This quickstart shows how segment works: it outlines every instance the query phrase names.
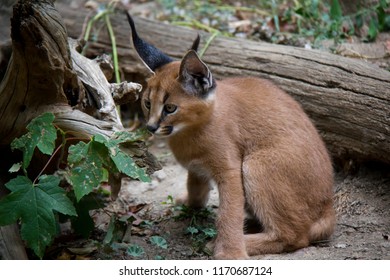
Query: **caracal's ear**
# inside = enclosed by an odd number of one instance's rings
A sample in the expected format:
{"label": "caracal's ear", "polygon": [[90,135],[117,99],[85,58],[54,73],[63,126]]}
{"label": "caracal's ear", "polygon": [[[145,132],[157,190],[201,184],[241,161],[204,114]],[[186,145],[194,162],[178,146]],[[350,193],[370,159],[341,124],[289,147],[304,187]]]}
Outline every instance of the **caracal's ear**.
{"label": "caracal's ear", "polygon": [[182,60],[180,67],[179,77],[179,81],[185,91],[189,94],[203,98],[206,98],[211,91],[215,88],[215,81],[208,67],[203,63],[194,50],[189,50]]}
{"label": "caracal's ear", "polygon": [[194,50],[196,53],[198,50],[198,49],[200,42],[200,36],[198,33],[197,36],[194,41],[190,49],[190,50]]}
{"label": "caracal's ear", "polygon": [[145,41],[138,36],[133,19],[126,11],[127,18],[131,28],[132,32],[132,39],[134,47],[142,61],[149,70],[154,73],[156,69],[164,65],[173,61],[173,59],[168,56],[158,49]]}

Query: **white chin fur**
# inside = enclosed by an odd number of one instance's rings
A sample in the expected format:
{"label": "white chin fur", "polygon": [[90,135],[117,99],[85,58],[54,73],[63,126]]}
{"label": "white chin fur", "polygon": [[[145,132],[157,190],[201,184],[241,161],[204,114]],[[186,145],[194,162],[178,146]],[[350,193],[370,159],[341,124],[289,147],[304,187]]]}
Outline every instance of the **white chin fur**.
{"label": "white chin fur", "polygon": [[170,135],[176,134],[177,133],[182,130],[185,126],[184,124],[179,124],[175,126],[174,127],[172,133]]}

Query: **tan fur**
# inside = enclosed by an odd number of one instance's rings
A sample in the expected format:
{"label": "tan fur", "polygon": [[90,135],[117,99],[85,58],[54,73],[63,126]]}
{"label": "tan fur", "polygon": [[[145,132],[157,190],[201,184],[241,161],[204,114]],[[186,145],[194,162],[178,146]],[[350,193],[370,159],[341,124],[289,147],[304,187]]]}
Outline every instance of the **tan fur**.
{"label": "tan fur", "polygon": [[[278,253],[295,250],[307,246],[312,242],[329,238],[333,231],[335,220],[333,205],[333,174],[331,162],[325,146],[315,128],[298,103],[288,95],[269,81],[255,78],[234,78],[217,82],[216,89],[206,98],[200,98],[186,93],[179,79],[180,62],[172,62],[158,69],[155,75],[148,82],[148,87],[143,95],[143,102],[149,101],[151,105],[150,111],[144,107],[145,114],[148,120],[148,125],[160,125],[155,135],[168,136],[169,145],[179,163],[188,169],[188,196],[180,201],[194,207],[201,207],[206,205],[211,181],[215,181],[218,187],[220,201],[217,222],[218,235],[215,243],[214,254],[217,259],[239,259],[254,255],[268,253]],[[264,229],[261,233],[244,235],[243,227],[246,207],[260,220]],[[162,118],[160,113],[165,103],[177,105],[177,111]],[[172,134],[167,135],[168,126],[174,126]]]}

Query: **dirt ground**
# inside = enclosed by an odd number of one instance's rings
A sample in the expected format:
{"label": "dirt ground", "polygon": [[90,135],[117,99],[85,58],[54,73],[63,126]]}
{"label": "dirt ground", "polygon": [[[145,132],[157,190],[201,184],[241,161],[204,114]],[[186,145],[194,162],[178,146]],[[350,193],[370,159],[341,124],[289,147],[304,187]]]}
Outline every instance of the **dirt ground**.
{"label": "dirt ground", "polygon": [[[390,178],[387,170],[380,171],[375,167],[364,167],[353,175],[346,175],[342,172],[336,173],[335,196],[335,206],[338,218],[336,230],[333,236],[329,242],[319,244],[290,253],[256,256],[252,259],[330,259],[334,260],[351,259],[390,259]],[[133,225],[129,242],[138,245],[146,251],[138,258],[147,259],[163,258],[168,259],[206,259],[211,257],[206,254],[195,249],[193,238],[185,232],[190,222],[189,219],[179,220],[173,219],[172,205],[165,203],[168,196],[177,197],[185,191],[186,171],[178,165],[164,142],[159,142],[151,147],[151,151],[162,161],[163,169],[153,174],[151,183],[143,183],[132,181],[125,181],[118,200],[109,206],[113,212],[125,212],[129,209],[142,209],[136,214],[138,219],[143,220],[153,221],[153,225],[146,230]],[[167,242],[167,249],[162,249],[152,245],[149,240],[154,234],[163,237]],[[214,187],[209,203],[213,211],[217,211],[218,195]],[[100,224],[103,228],[107,226],[107,222],[103,219]],[[96,257],[108,258],[97,253]],[[120,259],[124,256],[116,256]]]}

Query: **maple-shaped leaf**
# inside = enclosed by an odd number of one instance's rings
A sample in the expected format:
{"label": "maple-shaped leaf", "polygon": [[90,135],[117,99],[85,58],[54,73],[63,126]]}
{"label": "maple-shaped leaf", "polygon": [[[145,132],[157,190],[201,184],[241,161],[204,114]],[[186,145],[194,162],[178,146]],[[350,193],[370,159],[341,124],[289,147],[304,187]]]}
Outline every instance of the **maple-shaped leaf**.
{"label": "maple-shaped leaf", "polygon": [[0,226],[10,224],[20,220],[21,224],[21,238],[26,241],[29,247],[34,250],[36,255],[42,258],[46,247],[51,243],[56,233],[56,220],[53,211],[56,211],[66,215],[77,216],[76,211],[72,203],[66,195],[66,191],[59,187],[60,179],[52,175],[44,175],[39,178],[38,184],[34,184],[30,179],[24,176],[19,176],[4,185],[12,192],[0,200]]}
{"label": "maple-shaped leaf", "polygon": [[88,194],[102,182],[107,179],[107,171],[103,166],[109,165],[110,159],[108,156],[107,148],[100,143],[91,140],[89,143],[80,142],[75,145],[70,146],[68,151],[69,151],[68,161],[70,168],[68,175],[68,181],[72,184],[77,201],[79,201],[84,196]]}
{"label": "maple-shaped leaf", "polygon": [[68,150],[68,158],[69,170],[67,173],[67,180],[72,186],[78,202],[84,196],[90,193],[93,189],[98,187],[103,182],[107,182],[109,178],[109,174],[117,174],[122,173],[134,179],[139,179],[146,182],[151,181],[145,170],[138,166],[132,157],[132,153],[124,151],[121,147],[121,144],[131,143],[142,140],[146,135],[142,132],[119,132],[114,134],[111,138],[107,138],[101,135],[94,135],[89,143],[80,142],[75,145],[70,146]]}
{"label": "maple-shaped leaf", "polygon": [[133,159],[131,155],[123,150],[121,146],[122,145],[142,140],[145,136],[145,133],[141,131],[134,132],[130,132],[122,131],[113,134],[112,138],[107,139],[100,135],[95,135],[94,140],[103,144],[107,147],[109,155],[111,159],[114,163],[117,169],[121,172],[134,179],[138,179],[144,182],[150,182],[150,177],[146,174],[145,170],[139,167]]}
{"label": "maple-shaped leaf", "polygon": [[20,149],[23,153],[23,162],[22,166],[25,170],[29,165],[36,147],[43,153],[49,155],[53,153],[55,146],[55,141],[57,137],[57,132],[55,128],[52,123],[54,119],[54,115],[51,113],[45,113],[40,116],[33,119],[27,126],[28,132],[20,137],[13,140],[11,144],[11,149]]}
{"label": "maple-shaped leaf", "polygon": [[159,236],[151,236],[153,237],[149,237],[151,238],[149,239],[152,244],[163,249],[167,249],[168,248],[168,244],[166,240],[163,238]]}

